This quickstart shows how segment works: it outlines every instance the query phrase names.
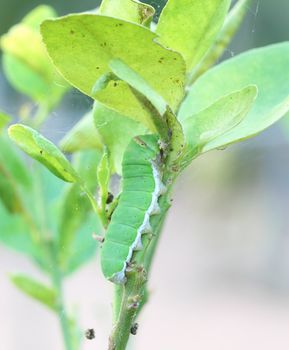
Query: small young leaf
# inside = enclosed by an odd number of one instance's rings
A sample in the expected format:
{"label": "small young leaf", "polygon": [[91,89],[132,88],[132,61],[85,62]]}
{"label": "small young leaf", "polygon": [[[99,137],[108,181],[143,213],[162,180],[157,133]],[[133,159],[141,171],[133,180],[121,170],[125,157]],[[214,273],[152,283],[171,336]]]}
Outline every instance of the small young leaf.
{"label": "small young leaf", "polygon": [[157,40],[163,45],[179,52],[183,55],[187,65],[187,70],[189,71],[200,62],[204,55],[213,43],[223,24],[230,5],[230,0],[168,0],[168,1],[161,14],[156,31],[161,37]]}
{"label": "small young leaf", "polygon": [[60,147],[64,152],[71,153],[82,150],[95,149],[102,150],[102,142],[101,137],[95,126],[93,118],[93,111],[90,111],[82,118],[80,120],[65,136],[60,143]]}
{"label": "small young leaf", "polygon": [[35,130],[29,127],[19,124],[11,125],[8,131],[10,137],[17,145],[21,149],[30,156],[41,163],[45,166],[55,175],[65,181],[70,182],[78,182],[78,176],[67,159],[59,149],[51,142],[45,138]]}
{"label": "small young leaf", "polygon": [[102,15],[114,17],[132,22],[139,24],[145,25],[149,25],[155,12],[154,8],[150,5],[133,0],[103,0],[99,9],[99,13]]}
{"label": "small young leaf", "polygon": [[103,144],[107,146],[109,151],[112,165],[112,171],[115,171],[119,174],[121,174],[121,165],[123,154],[128,144],[133,137],[142,134],[149,132],[143,125],[101,105],[95,102],[94,111],[94,118],[96,127],[101,136],[103,140]]}
{"label": "small young leaf", "polygon": [[0,111],[0,133],[4,127],[9,123],[11,119],[10,116],[9,116],[3,112]]}
{"label": "small young leaf", "polygon": [[192,87],[180,110],[178,117],[182,122],[193,114],[197,114],[222,97],[243,88],[248,85],[256,85],[258,89],[258,96],[252,109],[240,124],[226,133],[210,142],[204,147],[204,151],[224,146],[253,136],[259,133],[276,122],[289,111],[289,70],[287,69],[289,58],[289,43],[285,42],[258,49],[255,49],[228,60],[212,69],[200,77]]}
{"label": "small young leaf", "polygon": [[56,20],[49,20],[44,22],[40,28],[49,54],[57,68],[69,82],[87,95],[91,96],[93,87],[98,79],[104,74],[110,71],[108,62],[118,57],[149,83],[152,88],[156,91],[166,100],[173,110],[177,108],[184,94],[185,70],[185,64],[180,54],[164,48],[155,42],[156,34],[141,26],[115,18],[88,14],[66,16]]}
{"label": "small young leaf", "polygon": [[119,59],[113,59],[109,65],[112,71],[117,77],[126,82],[133,88],[139,92],[148,99],[157,110],[161,116],[166,112],[167,103],[149,84],[146,80],[142,78],[139,74],[129,67],[129,66]]}
{"label": "small young leaf", "polygon": [[241,90],[230,94],[223,97],[205,109],[187,119],[183,123],[183,127],[186,135],[187,149],[187,153],[185,159],[186,164],[190,161],[209,147],[206,146],[212,141],[220,137],[225,133],[240,124],[252,107],[257,95],[257,88],[254,86],[248,86]]}
{"label": "small young leaf", "polygon": [[54,311],[57,309],[57,295],[54,290],[35,280],[30,277],[20,274],[10,276],[11,282],[22,292],[33,299],[38,301]]}

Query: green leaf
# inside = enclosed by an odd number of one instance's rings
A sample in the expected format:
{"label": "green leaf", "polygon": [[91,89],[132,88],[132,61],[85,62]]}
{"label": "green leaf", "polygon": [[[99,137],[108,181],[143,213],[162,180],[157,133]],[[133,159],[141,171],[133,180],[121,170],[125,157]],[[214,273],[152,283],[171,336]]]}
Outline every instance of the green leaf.
{"label": "green leaf", "polygon": [[133,0],[103,0],[99,9],[99,13],[102,15],[114,17],[136,23],[145,25],[149,25],[155,12],[154,8],[152,6]]}
{"label": "green leaf", "polygon": [[39,302],[43,304],[49,308],[55,311],[57,308],[57,295],[55,291],[49,287],[31,278],[31,277],[20,274],[10,276],[11,282],[22,292],[28,296]]}
{"label": "green leaf", "polygon": [[51,65],[48,60],[47,55],[41,41],[41,37],[38,32],[23,24],[18,24],[11,28],[10,31],[1,38],[1,45],[4,52],[16,57],[41,75],[44,79],[48,81],[52,79],[53,73]]}
{"label": "green leaf", "polygon": [[39,30],[40,24],[45,20],[49,18],[53,18],[58,16],[55,10],[51,7],[47,5],[40,5],[35,8],[22,19],[22,23],[32,28],[32,29]]}
{"label": "green leaf", "polygon": [[289,109],[289,70],[287,69],[289,58],[289,43],[283,43],[253,50],[235,57],[223,63],[209,71],[198,79],[191,89],[186,99],[181,107],[178,117],[182,122],[193,115],[205,109],[217,100],[224,96],[241,89],[248,85],[256,85],[258,89],[258,96],[253,107],[244,120],[236,127],[211,141],[204,147],[204,151],[224,146],[253,136],[262,131],[274,123],[287,113]]}
{"label": "green leaf", "polygon": [[121,166],[123,154],[128,144],[133,137],[142,134],[149,132],[143,125],[101,105],[95,102],[94,111],[94,118],[96,127],[101,136],[103,140],[103,144],[107,146],[109,151],[112,165],[112,170],[118,172],[116,173],[121,174]]}
{"label": "green leaf", "polygon": [[101,137],[94,124],[93,116],[93,112],[91,111],[84,116],[65,136],[60,143],[60,147],[64,152],[73,153],[80,150],[97,149],[102,150],[102,142]]}
{"label": "green leaf", "polygon": [[183,126],[186,135],[187,149],[187,153],[185,159],[185,163],[189,163],[192,159],[207,149],[207,145],[214,140],[235,127],[237,127],[247,114],[253,105],[257,95],[257,88],[254,86],[249,86],[237,92],[234,92],[221,98],[210,106],[187,119],[183,122]]}
{"label": "green leaf", "polygon": [[13,55],[7,54],[3,54],[3,67],[5,75],[12,86],[21,93],[26,95],[38,104],[44,106],[48,110],[52,109],[56,105],[57,105],[64,94],[67,90],[67,83],[55,74],[51,77],[50,81],[46,80],[44,76],[33,68],[28,66],[25,62]]}
{"label": "green leaf", "polygon": [[3,57],[3,66],[5,75],[10,83],[15,89],[24,94],[28,96],[37,103],[45,105],[48,104],[48,108],[52,108],[56,104],[57,104],[61,97],[64,93],[64,89],[56,83],[54,87],[45,81],[42,76],[29,67],[29,66],[17,58],[12,55],[4,54]]}
{"label": "green leaf", "polygon": [[190,70],[199,63],[207,51],[213,43],[223,24],[230,5],[231,0],[168,0],[168,1],[161,14],[156,31],[160,38],[157,40],[163,45],[179,52],[183,55],[187,65],[187,70]]}
{"label": "green leaf", "polygon": [[11,125],[8,130],[10,138],[17,144],[17,146],[34,159],[38,161],[48,168],[53,174],[65,181],[70,182],[78,182],[78,176],[67,159],[59,149],[51,142],[45,138],[35,130],[29,127],[19,124]]}
{"label": "green leaf", "polygon": [[249,6],[252,0],[239,0],[235,5],[228,15],[226,19],[223,27],[212,46],[198,66],[195,69],[190,80],[191,82],[195,81],[198,77],[208,70],[212,66],[213,66],[222,55],[230,43],[232,39],[242,23],[244,18],[246,14],[249,9]]}
{"label": "green leaf", "polygon": [[11,119],[10,116],[9,116],[3,112],[1,110],[0,113],[0,133],[4,127],[9,123]]}
{"label": "green leaf", "polygon": [[48,57],[39,32],[39,25],[45,19],[55,14],[51,8],[47,7],[38,7],[27,15],[21,23],[12,27],[7,34],[3,35],[1,39],[1,47],[4,53],[3,58],[4,71],[11,84],[19,91],[27,95],[35,101],[50,108],[54,106],[60,99],[66,90],[66,85],[53,66]]}
{"label": "green leaf", "polygon": [[[39,223],[42,217],[39,213],[39,202],[36,197],[35,192],[36,174],[35,167],[30,172],[29,184],[24,181],[17,181],[17,177],[21,176],[21,172],[17,173],[19,168],[10,166],[13,164],[13,154],[12,152],[5,162],[0,161],[0,168],[5,172],[0,171],[0,242],[10,248],[26,255],[32,259],[43,269],[47,271],[48,268],[47,257],[43,244],[39,227],[43,227]],[[45,211],[49,213],[49,201],[45,195]],[[1,156],[5,155],[9,148],[5,149],[1,144]],[[10,151],[14,151],[12,142],[9,139],[7,143],[10,147]],[[48,192],[49,183],[45,182],[45,188]],[[55,180],[55,177],[51,175]],[[2,152],[4,150],[4,155]],[[46,169],[42,167],[41,169]]]}
{"label": "green leaf", "polygon": [[181,56],[177,53],[166,49],[155,42],[156,34],[141,26],[115,18],[88,14],[66,16],[56,20],[49,20],[44,22],[41,27],[44,42],[55,65],[67,80],[87,95],[92,96],[92,90],[95,83],[102,75],[110,71],[109,64],[112,59],[119,58],[149,83],[151,87],[163,97],[175,111],[184,95],[185,64]]}

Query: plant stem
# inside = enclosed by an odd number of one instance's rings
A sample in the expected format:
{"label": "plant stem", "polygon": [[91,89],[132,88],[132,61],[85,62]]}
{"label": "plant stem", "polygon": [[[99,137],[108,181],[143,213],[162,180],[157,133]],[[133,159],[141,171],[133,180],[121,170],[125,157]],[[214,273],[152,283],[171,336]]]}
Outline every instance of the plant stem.
{"label": "plant stem", "polygon": [[63,295],[63,285],[62,280],[63,282],[62,274],[59,269],[57,262],[58,261],[57,256],[57,252],[54,245],[48,243],[50,248],[51,264],[52,262],[51,276],[54,288],[57,294],[57,313],[59,320],[60,325],[62,332],[63,339],[66,350],[73,350],[73,341],[70,332],[70,328],[69,319],[67,316]]}
{"label": "plant stem", "polygon": [[42,245],[45,251],[45,255],[51,266],[51,271],[50,275],[52,284],[56,292],[57,296],[57,306],[56,310],[59,321],[63,339],[65,347],[65,350],[73,350],[73,342],[70,330],[69,318],[67,316],[63,295],[63,276],[59,264],[59,259],[57,246],[50,233],[47,228],[48,225],[46,215],[45,205],[43,199],[44,198],[43,191],[40,180],[39,173],[37,173],[38,177],[35,181],[35,193],[37,208],[37,215],[40,220],[39,224],[40,228]]}
{"label": "plant stem", "polygon": [[125,285],[116,287],[114,303],[114,320],[115,322],[112,333],[109,340],[109,350],[125,350],[131,333],[131,328],[133,325],[138,314],[147,300],[147,295],[146,288],[147,276],[149,272],[160,235],[165,218],[170,205],[169,201],[170,191],[172,185],[171,183],[166,194],[160,198],[159,204],[161,210],[160,214],[151,218],[151,225],[153,229],[153,233],[150,237],[149,235],[143,237],[143,250],[134,253],[132,266],[127,273],[127,281]]}

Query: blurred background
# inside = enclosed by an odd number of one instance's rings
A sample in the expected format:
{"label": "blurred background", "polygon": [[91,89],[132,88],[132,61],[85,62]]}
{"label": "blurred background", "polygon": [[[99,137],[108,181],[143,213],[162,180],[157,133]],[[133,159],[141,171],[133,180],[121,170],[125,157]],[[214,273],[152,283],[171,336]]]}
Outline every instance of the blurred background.
{"label": "blurred background", "polygon": [[[180,178],[175,189],[173,205],[167,221],[150,280],[151,298],[140,319],[139,331],[130,348],[138,350],[157,349],[175,350],[180,348],[206,350],[285,350],[289,349],[289,129],[285,119],[257,137],[242,144],[233,146],[224,151],[215,151],[197,160]],[[35,350],[63,350],[61,336],[54,315],[16,290],[7,280],[7,273],[13,271],[28,272],[36,277],[39,273],[25,258],[0,245],[0,350]],[[85,341],[83,350],[105,349],[110,328],[111,285],[102,279],[99,269],[99,262],[95,259],[69,280],[66,286],[67,298],[76,308],[84,328],[95,328],[97,338],[93,341]],[[288,40],[289,0],[261,0],[254,2],[241,29],[224,57],[228,58],[248,49]],[[59,140],[84,113],[91,108],[91,100],[74,90],[67,95],[42,130],[45,135],[55,141]],[[42,1],[0,0],[0,36]],[[20,105],[25,102],[25,97],[13,91],[0,70],[0,108],[9,114],[16,115]],[[96,7],[99,2],[91,0],[44,1],[53,6],[61,14],[85,11]],[[148,2],[160,9],[165,2],[154,0]]]}

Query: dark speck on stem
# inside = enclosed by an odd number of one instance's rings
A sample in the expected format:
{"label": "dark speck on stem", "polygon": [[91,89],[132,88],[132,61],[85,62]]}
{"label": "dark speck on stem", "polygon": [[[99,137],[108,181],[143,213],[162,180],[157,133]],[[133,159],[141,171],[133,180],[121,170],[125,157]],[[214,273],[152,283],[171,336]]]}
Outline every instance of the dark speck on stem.
{"label": "dark speck on stem", "polygon": [[132,326],[130,331],[132,335],[136,335],[138,330],[139,325],[137,324],[139,323],[134,323],[133,326]]}

